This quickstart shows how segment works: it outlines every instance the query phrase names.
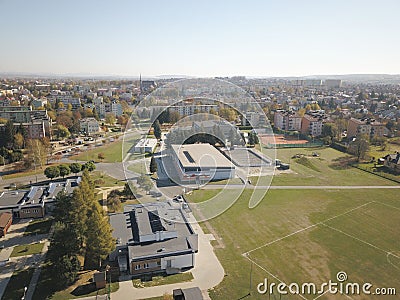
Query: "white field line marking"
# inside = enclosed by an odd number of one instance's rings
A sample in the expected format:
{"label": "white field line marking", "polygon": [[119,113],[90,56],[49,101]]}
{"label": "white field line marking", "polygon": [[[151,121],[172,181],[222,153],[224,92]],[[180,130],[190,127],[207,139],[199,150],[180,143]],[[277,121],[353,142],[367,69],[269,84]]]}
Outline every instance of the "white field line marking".
{"label": "white field line marking", "polygon": [[389,255],[396,256],[394,255],[390,252],[388,252],[386,256],[387,260],[387,262],[395,268],[399,270],[400,270],[400,268],[391,262],[389,258],[391,256]]}
{"label": "white field line marking", "polygon": [[[265,268],[259,264],[253,259],[252,259],[246,254],[241,254],[246,258],[250,261],[250,262],[254,264],[262,270],[278,281],[285,284],[285,285],[289,285],[280,279],[275,275],[270,272]],[[313,300],[315,300],[319,298],[329,292],[329,289],[323,293],[312,299]],[[303,295],[299,293],[300,294],[294,294],[298,296],[306,300],[308,299],[303,296]],[[342,295],[343,295],[350,299],[354,299],[348,295],[342,293]]]}
{"label": "white field line marking", "polygon": [[[283,237],[282,237],[246,252],[242,253],[242,255],[272,277],[278,281],[287,284],[281,280],[255,261],[255,260],[250,258],[249,255],[250,253],[260,249],[271,245],[276,242],[280,241],[286,238],[297,234],[298,233],[302,232],[319,225],[322,225],[331,229],[337,231],[354,239],[358,241],[368,245],[382,252],[386,253],[387,261],[395,268],[399,269],[397,266],[390,262],[389,257],[391,255],[399,259],[400,257],[394,254],[363,240],[360,239],[328,225],[323,222],[329,221],[352,212],[368,205],[372,203],[377,203],[385,205],[392,208],[400,210],[400,208],[394,207],[390,205],[377,201],[371,201],[369,202],[354,208],[345,212],[332,217],[325,220],[296,231]],[[330,290],[327,290],[322,294],[312,299],[315,300],[326,294]],[[348,295],[344,294],[343,295],[350,299],[354,299]],[[297,294],[301,297],[306,300],[308,300],[300,294]]]}
{"label": "white field line marking", "polygon": [[391,208],[398,210],[400,210],[400,208],[398,207],[393,206],[382,202],[377,201],[373,201],[375,202]]}
{"label": "white field line marking", "polygon": [[251,253],[264,247],[266,247],[285,239],[289,237],[297,234],[324,223],[324,222],[329,221],[352,212],[358,209],[368,205],[376,201],[371,201],[369,202],[361,205],[345,212],[332,217],[301,229],[287,235],[264,244],[260,246],[246,252],[242,253],[242,255],[247,255]]}
{"label": "white field line marking", "polygon": [[[247,254],[242,254],[243,256],[253,263],[258,267],[275,279],[278,281],[287,285],[285,282],[280,279],[275,275],[270,272],[262,266],[250,258],[249,258]],[[297,295],[306,300],[308,299],[306,298],[300,294],[297,294]]]}
{"label": "white field line marking", "polygon": [[333,230],[343,234],[356,240],[367,245],[385,253],[387,255],[389,254],[399,259],[400,259],[400,257],[379,247],[373,244],[356,237],[341,230],[323,223],[321,224]]}

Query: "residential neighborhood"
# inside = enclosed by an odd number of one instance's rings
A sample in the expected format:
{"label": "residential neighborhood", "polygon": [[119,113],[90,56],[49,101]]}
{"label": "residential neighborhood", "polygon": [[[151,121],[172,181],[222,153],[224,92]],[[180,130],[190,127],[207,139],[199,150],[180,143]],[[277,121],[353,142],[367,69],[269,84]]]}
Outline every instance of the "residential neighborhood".
{"label": "residential neighborhood", "polygon": [[398,37],[400,2],[391,0],[373,1],[284,1],[262,0],[240,1],[102,1],[0,0],[1,51],[0,56],[0,300],[266,300],[394,300],[400,297],[400,41]]}

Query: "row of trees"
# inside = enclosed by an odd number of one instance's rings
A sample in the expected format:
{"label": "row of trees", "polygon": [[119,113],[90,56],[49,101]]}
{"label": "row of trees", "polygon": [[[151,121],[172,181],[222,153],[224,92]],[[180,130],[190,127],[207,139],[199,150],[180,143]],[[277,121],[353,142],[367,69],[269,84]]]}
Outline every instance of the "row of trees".
{"label": "row of trees", "polygon": [[90,172],[92,172],[96,167],[94,163],[90,161],[84,164],[76,163],[66,164],[62,164],[57,166],[53,166],[47,167],[44,171],[44,175],[48,178],[52,180],[53,179],[61,176],[62,177],[68,176],[70,173],[74,173],[75,175],[82,171],[86,170]]}
{"label": "row of trees", "polygon": [[84,257],[84,268],[89,270],[99,268],[101,263],[115,247],[115,242],[111,234],[112,230],[107,218],[95,197],[94,185],[87,170],[84,170],[79,187],[75,189],[71,195],[63,193],[58,194],[56,200],[55,209],[53,214],[56,222],[47,257],[51,264],[58,283],[63,287],[71,284],[78,278],[78,272],[81,268],[81,264],[78,257]]}

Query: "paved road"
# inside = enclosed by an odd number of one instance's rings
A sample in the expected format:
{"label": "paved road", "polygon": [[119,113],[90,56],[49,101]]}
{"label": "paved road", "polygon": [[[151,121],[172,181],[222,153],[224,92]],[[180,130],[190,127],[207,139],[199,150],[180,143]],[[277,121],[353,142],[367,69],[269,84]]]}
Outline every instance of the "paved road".
{"label": "paved road", "polygon": [[308,189],[400,189],[400,185],[388,186],[359,186],[361,185],[353,186],[329,186],[325,185],[307,186],[259,186],[245,185],[247,186],[241,185],[215,185],[211,184],[203,187],[201,188],[204,189],[244,189],[242,188],[255,189],[303,189],[301,190]]}

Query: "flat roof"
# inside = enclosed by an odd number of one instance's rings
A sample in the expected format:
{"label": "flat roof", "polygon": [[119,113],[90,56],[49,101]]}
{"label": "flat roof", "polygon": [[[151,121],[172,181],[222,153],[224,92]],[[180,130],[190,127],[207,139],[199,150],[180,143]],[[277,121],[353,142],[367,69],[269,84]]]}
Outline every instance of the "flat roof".
{"label": "flat roof", "polygon": [[7,212],[2,212],[4,213],[0,213],[0,226],[1,228],[5,228],[5,227],[12,218],[12,214]]}
{"label": "flat roof", "polygon": [[185,145],[173,145],[171,146],[175,154],[178,158],[183,168],[197,167],[204,168],[234,168],[234,165],[221,153],[213,146],[209,144],[187,144]]}
{"label": "flat roof", "polygon": [[27,193],[27,191],[18,190],[16,191],[10,191],[2,192],[0,195],[0,207],[5,206],[15,206],[19,204],[23,199]]}
{"label": "flat roof", "polygon": [[128,247],[129,255],[129,259],[132,260],[139,259],[145,257],[152,257],[163,256],[174,253],[179,252],[191,251],[192,250],[189,244],[188,245],[187,237],[179,237],[157,242],[145,244],[132,245]]}

